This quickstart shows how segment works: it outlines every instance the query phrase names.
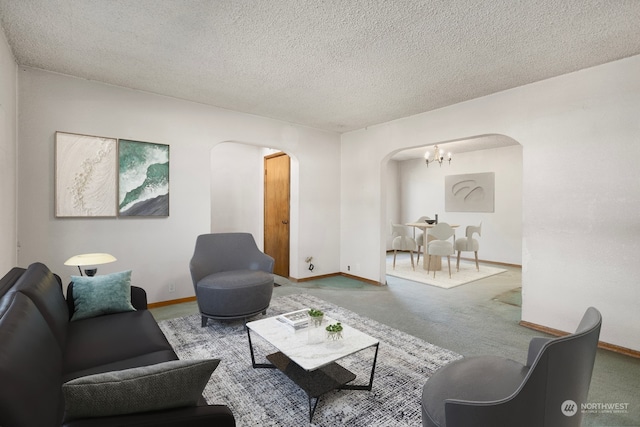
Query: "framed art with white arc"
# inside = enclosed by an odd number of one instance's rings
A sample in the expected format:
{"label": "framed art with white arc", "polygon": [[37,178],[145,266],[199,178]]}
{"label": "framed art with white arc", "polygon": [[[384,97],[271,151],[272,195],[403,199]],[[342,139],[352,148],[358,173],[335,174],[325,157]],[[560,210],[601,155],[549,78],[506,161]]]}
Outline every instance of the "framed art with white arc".
{"label": "framed art with white arc", "polygon": [[157,217],[164,217],[169,216],[169,145],[121,139],[120,138],[118,154],[119,173],[118,216]]}
{"label": "framed art with white arc", "polygon": [[74,218],[93,217],[115,217],[117,213],[117,140],[112,138],[61,132],[56,132],[54,153],[55,161],[55,217],[61,218],[66,217]]}
{"label": "framed art with white arc", "polygon": [[445,177],[445,212],[495,212],[495,172],[488,172],[486,173],[481,173],[457,175],[450,175]]}

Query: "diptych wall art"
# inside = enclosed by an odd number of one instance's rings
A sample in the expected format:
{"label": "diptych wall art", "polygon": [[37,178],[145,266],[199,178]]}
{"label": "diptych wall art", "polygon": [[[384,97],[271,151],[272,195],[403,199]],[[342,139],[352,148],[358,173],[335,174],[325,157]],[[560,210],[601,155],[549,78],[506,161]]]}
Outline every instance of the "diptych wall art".
{"label": "diptych wall art", "polygon": [[157,217],[169,216],[169,145],[120,139],[56,132],[55,143],[55,217],[130,217],[134,216]]}
{"label": "diptych wall art", "polygon": [[169,145],[142,142],[120,139],[119,144],[119,203],[118,207],[120,216],[169,216]]}
{"label": "diptych wall art", "polygon": [[452,175],[445,177],[445,212],[494,212],[495,184],[495,173],[491,172],[474,174]]}
{"label": "diptych wall art", "polygon": [[117,176],[117,139],[59,132],[55,134],[55,217],[115,217],[117,213],[116,206]]}

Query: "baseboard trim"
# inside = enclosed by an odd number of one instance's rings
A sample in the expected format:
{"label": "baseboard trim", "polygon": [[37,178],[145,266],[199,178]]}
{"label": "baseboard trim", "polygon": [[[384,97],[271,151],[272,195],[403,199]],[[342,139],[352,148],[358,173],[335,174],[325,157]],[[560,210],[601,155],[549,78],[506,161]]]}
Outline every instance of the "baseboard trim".
{"label": "baseboard trim", "polygon": [[376,286],[385,286],[385,285],[377,281],[372,280],[357,276],[341,272],[339,275],[345,277],[363,282],[369,284]]}
{"label": "baseboard trim", "polygon": [[288,279],[292,282],[299,283],[322,279],[327,278],[338,276],[339,276],[339,273],[333,273],[329,274],[321,275],[317,276],[313,276],[304,278],[297,279],[299,278],[289,277]]}
{"label": "baseboard trim", "polygon": [[367,279],[357,276],[341,272],[337,273],[334,273],[316,276],[298,279],[298,278],[291,277],[287,278],[292,282],[299,283],[305,282],[327,278],[339,276],[345,277],[363,282],[369,284],[377,286],[384,286],[380,282],[372,281],[374,280]]}
{"label": "baseboard trim", "polygon": [[152,303],[148,304],[148,308],[155,308],[167,306],[177,304],[196,301],[196,296],[191,296],[193,297],[189,297],[183,298],[170,300]]}
{"label": "baseboard trim", "polygon": [[[522,268],[522,265],[518,264],[509,263],[496,261],[491,261],[480,259],[479,258],[479,263],[491,264],[501,266],[518,268]],[[475,262],[475,258],[463,257],[461,255],[461,260],[465,260],[468,261],[476,263]]]}
{"label": "baseboard trim", "polygon": [[[640,351],[635,350],[601,341],[598,342],[598,347],[603,349],[621,354],[635,358],[640,359]],[[567,332],[548,327],[530,322],[524,321],[520,321],[519,324],[524,327],[549,334],[555,336],[563,336],[570,334]]]}

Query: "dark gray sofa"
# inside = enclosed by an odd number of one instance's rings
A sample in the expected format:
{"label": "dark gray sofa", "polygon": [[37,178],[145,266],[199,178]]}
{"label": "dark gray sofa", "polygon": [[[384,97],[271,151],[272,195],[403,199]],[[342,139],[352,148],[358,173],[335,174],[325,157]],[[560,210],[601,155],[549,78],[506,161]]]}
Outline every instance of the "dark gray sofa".
{"label": "dark gray sofa", "polygon": [[132,304],[137,310],[111,314],[70,322],[70,315],[73,311],[73,299],[65,300],[60,279],[41,263],[34,263],[26,269],[14,267],[0,281],[0,427],[25,426],[112,426],[116,425],[155,426],[235,426],[234,417],[229,408],[223,405],[209,405],[201,398],[198,406],[192,406],[123,415],[66,420],[62,383],[88,375],[158,364],[178,359],[150,312],[146,308],[146,293],[140,288],[132,287]]}

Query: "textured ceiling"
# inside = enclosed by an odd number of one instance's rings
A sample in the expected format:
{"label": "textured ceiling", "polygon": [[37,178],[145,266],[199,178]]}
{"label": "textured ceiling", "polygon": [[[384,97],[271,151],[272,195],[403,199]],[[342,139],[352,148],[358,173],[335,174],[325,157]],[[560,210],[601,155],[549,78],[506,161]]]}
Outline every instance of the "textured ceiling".
{"label": "textured ceiling", "polygon": [[0,20],[18,64],[98,81],[339,132],[353,130],[426,111],[640,53],[640,0],[405,0],[401,1],[345,0],[0,0]]}

